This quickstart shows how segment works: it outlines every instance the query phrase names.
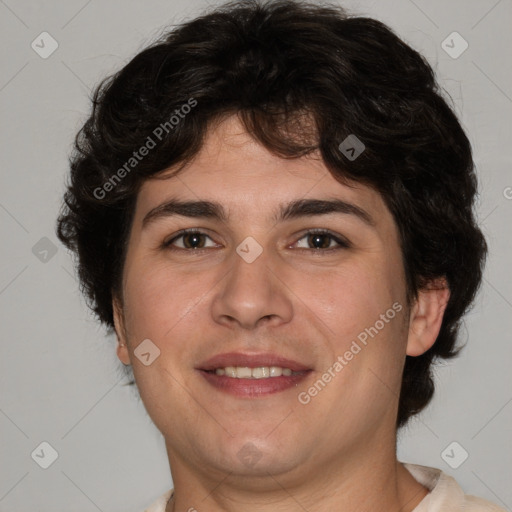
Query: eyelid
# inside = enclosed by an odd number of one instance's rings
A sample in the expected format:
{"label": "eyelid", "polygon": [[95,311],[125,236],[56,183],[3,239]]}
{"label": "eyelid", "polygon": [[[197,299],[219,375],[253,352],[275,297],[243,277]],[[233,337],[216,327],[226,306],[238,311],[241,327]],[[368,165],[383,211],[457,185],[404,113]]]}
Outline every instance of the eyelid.
{"label": "eyelid", "polygon": [[[322,253],[329,253],[337,250],[350,248],[351,244],[348,239],[341,235],[325,228],[311,228],[304,231],[299,235],[294,235],[300,237],[291,245],[296,245],[301,240],[307,236],[316,234],[327,235],[338,244],[338,246],[325,249],[305,248],[301,248],[296,250],[311,252],[319,254]],[[176,240],[189,233],[204,235],[214,241],[206,230],[199,228],[185,228],[173,234],[171,238],[163,242],[162,247],[165,249],[169,249]],[[199,253],[213,248],[207,247],[195,249],[190,249],[178,247],[174,247],[170,250],[185,251]]]}

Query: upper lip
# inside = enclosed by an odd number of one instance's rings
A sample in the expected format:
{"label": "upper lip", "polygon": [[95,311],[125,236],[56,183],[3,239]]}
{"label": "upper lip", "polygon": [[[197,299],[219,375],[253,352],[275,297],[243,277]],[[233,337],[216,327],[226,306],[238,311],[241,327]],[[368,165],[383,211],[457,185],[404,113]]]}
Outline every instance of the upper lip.
{"label": "upper lip", "polygon": [[197,369],[208,371],[231,366],[234,367],[265,367],[276,366],[284,368],[288,368],[294,371],[302,371],[311,370],[311,368],[294,360],[290,359],[271,353],[264,353],[254,354],[235,352],[230,352],[216,355],[198,365]]}

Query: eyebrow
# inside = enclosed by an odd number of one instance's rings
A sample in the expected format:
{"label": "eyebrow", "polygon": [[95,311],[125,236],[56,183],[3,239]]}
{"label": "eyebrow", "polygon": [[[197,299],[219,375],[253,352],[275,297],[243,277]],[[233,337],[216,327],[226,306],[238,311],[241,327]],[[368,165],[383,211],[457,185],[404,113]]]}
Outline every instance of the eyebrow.
{"label": "eyebrow", "polygon": [[[275,222],[279,222],[304,217],[309,217],[336,213],[352,215],[370,226],[375,226],[375,222],[365,210],[354,204],[338,199],[300,199],[280,206],[276,214],[272,217]],[[176,199],[171,199],[150,210],[145,216],[142,222],[142,229],[158,219],[176,216],[182,216],[192,218],[204,218],[227,222],[228,216],[225,209],[220,203],[209,201],[184,201]]]}

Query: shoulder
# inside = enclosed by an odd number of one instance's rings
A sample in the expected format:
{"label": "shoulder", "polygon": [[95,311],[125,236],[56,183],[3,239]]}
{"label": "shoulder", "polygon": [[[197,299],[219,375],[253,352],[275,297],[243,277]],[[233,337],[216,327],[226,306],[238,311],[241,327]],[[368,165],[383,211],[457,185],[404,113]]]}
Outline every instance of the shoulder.
{"label": "shoulder", "polygon": [[506,512],[506,510],[496,504],[482,498],[465,493],[458,483],[455,478],[437,468],[408,463],[402,463],[415,479],[430,491],[413,511],[414,512]]}
{"label": "shoulder", "polygon": [[173,489],[170,489],[170,490],[166,492],[162,495],[148,507],[144,509],[144,512],[165,512],[165,510],[167,503],[170,498],[173,491]]}

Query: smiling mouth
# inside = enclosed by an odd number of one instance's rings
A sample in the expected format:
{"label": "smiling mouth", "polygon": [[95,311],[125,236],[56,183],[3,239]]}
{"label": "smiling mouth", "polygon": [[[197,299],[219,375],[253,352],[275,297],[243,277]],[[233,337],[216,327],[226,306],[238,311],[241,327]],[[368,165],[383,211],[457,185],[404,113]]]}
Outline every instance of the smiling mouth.
{"label": "smiling mouth", "polygon": [[276,367],[226,367],[213,370],[198,370],[207,383],[216,390],[237,398],[254,399],[262,398],[297,387],[306,377],[312,373],[312,370],[293,371],[288,368]]}
{"label": "smiling mouth", "polygon": [[304,373],[299,371],[294,371],[288,368],[277,366],[245,367],[237,366],[229,366],[210,370],[206,372],[220,376],[225,376],[230,378],[247,379],[256,379],[275,378],[283,376],[287,377]]}
{"label": "smiling mouth", "polygon": [[260,398],[296,387],[308,376],[313,373],[312,367],[299,361],[270,352],[260,353],[236,352],[228,352],[214,356],[207,360],[202,362],[195,368],[206,382],[210,386],[216,391],[220,391],[234,397],[251,399]]}

